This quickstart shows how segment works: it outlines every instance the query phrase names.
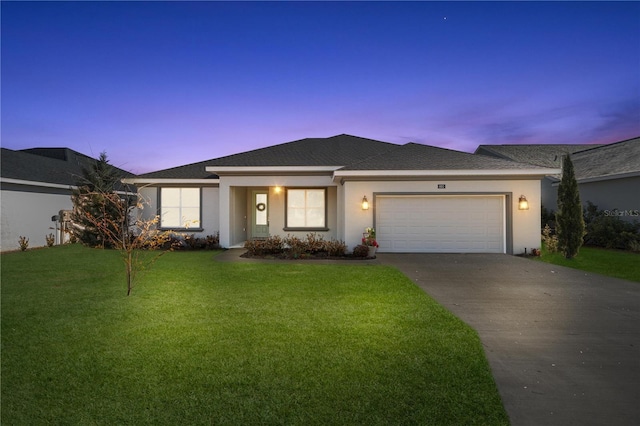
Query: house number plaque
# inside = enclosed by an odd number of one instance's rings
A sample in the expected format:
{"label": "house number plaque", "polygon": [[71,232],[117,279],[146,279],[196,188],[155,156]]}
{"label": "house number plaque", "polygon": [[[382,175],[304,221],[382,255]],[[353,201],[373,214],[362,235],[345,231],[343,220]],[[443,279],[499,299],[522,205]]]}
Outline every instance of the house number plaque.
{"label": "house number plaque", "polygon": [[444,189],[446,188],[446,184],[438,184],[437,187],[439,189]]}

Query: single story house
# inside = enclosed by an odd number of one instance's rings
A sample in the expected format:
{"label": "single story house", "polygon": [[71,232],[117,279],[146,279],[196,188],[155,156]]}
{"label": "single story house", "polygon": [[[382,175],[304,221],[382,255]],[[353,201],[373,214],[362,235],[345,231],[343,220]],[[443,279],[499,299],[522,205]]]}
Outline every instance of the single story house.
{"label": "single story house", "polygon": [[[23,236],[29,239],[29,247],[45,246],[47,236],[53,233],[56,243],[60,243],[67,237],[61,231],[60,212],[72,210],[71,192],[82,177],[84,168],[90,168],[97,160],[67,148],[37,148],[22,150],[13,150],[1,147],[0,159],[1,163],[0,173],[0,231],[1,235],[0,250],[5,251],[19,249],[19,238]],[[116,168],[122,177],[135,175]]]}
{"label": "single story house", "polygon": [[124,179],[124,183],[135,184],[150,206],[144,212],[149,218],[159,214],[161,229],[181,231],[203,236],[219,232],[221,247],[240,247],[249,239],[316,233],[327,239],[342,239],[351,249],[360,243],[365,227],[376,228],[380,252],[520,253],[540,246],[540,182],[546,175],[556,175],[561,171],[556,167],[545,167],[413,143],[399,145],[344,134],[326,138],[309,138]]}
{"label": "single story house", "polygon": [[[605,145],[480,145],[474,153],[546,167],[561,168],[564,156],[570,154],[574,167],[582,202],[585,206],[589,201],[605,212],[629,220],[640,220],[640,199],[637,192],[640,187],[640,137]],[[562,174],[546,176],[542,182],[542,205],[548,209],[555,211],[557,207],[557,189]]]}

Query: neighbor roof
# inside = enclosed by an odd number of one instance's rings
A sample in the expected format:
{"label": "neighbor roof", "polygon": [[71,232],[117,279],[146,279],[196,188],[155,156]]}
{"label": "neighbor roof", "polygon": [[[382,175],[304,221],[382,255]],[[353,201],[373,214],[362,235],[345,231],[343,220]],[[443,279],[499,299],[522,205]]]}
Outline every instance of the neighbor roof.
{"label": "neighbor roof", "polygon": [[504,145],[481,145],[476,149],[475,154],[487,155],[489,156],[511,160],[519,162],[533,164],[538,166],[555,168],[561,166],[562,157],[568,153],[572,155],[575,153],[596,147],[604,146],[593,144],[589,145],[585,144],[580,145],[574,144],[525,144],[521,145],[513,144],[508,144]]}
{"label": "neighbor roof", "polygon": [[586,179],[603,179],[615,177],[640,174],[640,137],[631,139],[582,151],[571,156],[575,171],[576,177],[579,181]]}
{"label": "neighbor roof", "polygon": [[369,158],[342,168],[341,170],[461,170],[505,170],[514,169],[529,170],[543,168],[508,160],[479,155],[421,144],[413,143],[407,143],[381,155]]}
{"label": "neighbor roof", "polygon": [[[36,148],[24,150],[14,150],[1,148],[1,175],[3,180],[10,179],[20,181],[45,183],[66,186],[75,186],[83,174],[83,170],[91,167],[97,160],[68,148]],[[124,177],[131,177],[136,176],[124,170],[114,167],[118,174]]]}

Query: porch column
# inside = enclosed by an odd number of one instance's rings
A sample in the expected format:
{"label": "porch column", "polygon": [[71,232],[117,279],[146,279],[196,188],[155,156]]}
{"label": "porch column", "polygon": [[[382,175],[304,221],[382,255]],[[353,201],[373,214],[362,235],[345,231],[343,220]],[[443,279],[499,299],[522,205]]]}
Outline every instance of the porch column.
{"label": "porch column", "polygon": [[219,188],[219,234],[220,246],[224,248],[230,247],[230,213],[231,209],[230,202],[230,189],[229,184],[223,183],[223,179],[220,179]]}

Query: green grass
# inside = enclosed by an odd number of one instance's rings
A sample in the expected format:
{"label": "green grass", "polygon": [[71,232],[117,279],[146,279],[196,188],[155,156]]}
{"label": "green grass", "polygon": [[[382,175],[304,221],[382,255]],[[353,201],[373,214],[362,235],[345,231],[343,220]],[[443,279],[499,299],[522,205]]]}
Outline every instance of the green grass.
{"label": "green grass", "polygon": [[131,297],[127,297],[122,263],[117,252],[88,249],[77,245],[2,254],[2,409],[1,424],[187,424],[386,425],[509,424],[477,334],[435,302],[394,268],[346,262],[336,265],[229,263],[214,262],[212,252],[173,252],[161,257],[152,268],[141,275]]}
{"label": "green grass", "polygon": [[572,259],[567,259],[560,253],[549,253],[543,245],[542,250],[542,255],[536,259],[549,263],[569,267],[586,271],[633,281],[640,282],[640,254],[627,251],[615,250],[592,247],[581,247],[578,255]]}

